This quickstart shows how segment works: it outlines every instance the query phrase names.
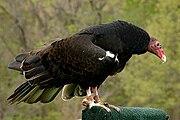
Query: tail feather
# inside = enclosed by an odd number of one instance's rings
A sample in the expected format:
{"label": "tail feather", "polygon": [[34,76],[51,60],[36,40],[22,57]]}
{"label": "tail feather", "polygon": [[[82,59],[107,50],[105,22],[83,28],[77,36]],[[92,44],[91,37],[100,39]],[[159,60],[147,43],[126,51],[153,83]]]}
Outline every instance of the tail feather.
{"label": "tail feather", "polygon": [[21,64],[21,68],[23,71],[27,71],[33,69],[31,68],[39,67],[41,65],[41,61],[40,56],[36,55],[31,55],[29,56],[21,62],[22,66]]}
{"label": "tail feather", "polygon": [[15,59],[15,61],[11,62],[8,66],[9,69],[12,69],[20,71],[27,71],[32,69],[33,68],[38,67],[42,65],[41,60],[39,55],[35,54],[31,55],[30,53],[26,53],[18,55]]}
{"label": "tail feather", "polygon": [[37,76],[35,76],[32,80],[28,80],[31,81],[32,86],[33,85],[37,85],[41,84],[41,82],[48,80],[51,78],[54,79],[47,73]]}
{"label": "tail feather", "polygon": [[29,64],[29,65],[38,63],[40,60],[40,56],[36,54],[32,54],[34,55],[31,55],[27,57],[26,58],[24,64]]}
{"label": "tail feather", "polygon": [[15,61],[11,62],[8,66],[8,68],[13,69],[19,71],[24,74],[26,79],[28,79],[28,81],[19,86],[14,92],[8,99],[8,100],[11,104],[15,103],[26,102],[32,104],[30,103],[35,103],[39,101],[46,103],[52,101],[57,95],[63,87],[63,85],[61,86],[56,83],[58,83],[49,73],[47,69],[48,66],[44,66],[44,62],[48,63],[48,53],[51,48],[50,44],[34,51],[25,53],[18,55],[15,59]]}
{"label": "tail feather", "polygon": [[34,91],[30,92],[30,94],[26,97],[27,98],[23,101],[30,104],[38,102],[40,99],[41,94],[43,93],[44,89],[41,89],[38,85],[37,87]]}
{"label": "tail feather", "polygon": [[26,82],[24,83],[17,88],[16,88],[14,92],[18,92],[17,93],[23,90],[25,86],[26,88],[27,84]]}
{"label": "tail feather", "polygon": [[30,78],[43,72],[47,70],[46,69],[44,66],[41,66],[37,67],[29,71],[25,72],[25,77],[26,79],[30,79]]}
{"label": "tail feather", "polygon": [[47,79],[39,83],[40,86],[43,87],[49,87],[55,86],[59,85],[55,82],[57,81],[53,79],[55,78],[51,78]]}
{"label": "tail feather", "polygon": [[86,96],[87,95],[86,90],[82,88],[78,85],[77,86],[74,92],[75,96],[82,97],[82,96]]}
{"label": "tail feather", "polygon": [[25,82],[27,83],[25,87],[24,85],[24,87],[21,91],[17,90],[20,92],[15,92],[8,98],[9,102],[9,103],[14,104],[16,102],[20,101],[23,96],[30,92],[33,88],[33,87],[28,84],[30,83]]}
{"label": "tail feather", "polygon": [[21,65],[21,63],[16,61],[14,61],[10,63],[9,62],[8,67],[9,69],[13,69],[18,71],[22,71],[20,67]]}
{"label": "tail feather", "polygon": [[18,57],[17,55],[15,59],[16,61],[21,63],[29,54],[30,53],[22,53],[24,54],[19,54]]}
{"label": "tail feather", "polygon": [[16,89],[14,92],[14,94],[10,95],[7,100],[9,100],[15,98],[17,94],[21,92],[21,90],[22,92],[24,88],[27,87],[27,83],[24,83],[17,88]]}
{"label": "tail feather", "polygon": [[40,102],[45,103],[51,102],[57,95],[63,87],[62,85],[61,87],[57,88],[56,87],[46,88],[43,92],[41,96],[41,98]]}
{"label": "tail feather", "polygon": [[67,86],[66,84],[63,88],[62,95],[62,99],[66,101],[74,97],[74,95],[75,97],[74,92],[77,86],[76,84],[68,84]]}
{"label": "tail feather", "polygon": [[26,90],[19,94],[17,94],[16,99],[13,100],[12,104],[16,102],[19,103],[20,103],[21,100],[29,93],[34,89],[34,87],[30,87],[26,89]]}
{"label": "tail feather", "polygon": [[30,104],[35,103],[39,101],[45,103],[52,102],[50,101],[54,100],[57,95],[63,87],[64,86],[54,87],[56,86],[48,87],[43,87],[36,85],[33,86],[27,82],[30,82],[28,81],[26,82],[24,82],[26,83],[21,85],[23,86],[19,86],[15,92],[8,98],[9,103],[13,104],[17,102],[17,103],[24,102],[28,103]]}
{"label": "tail feather", "polygon": [[34,87],[28,94],[27,94],[21,98],[22,99],[17,102],[19,103],[24,101],[25,103],[27,99],[31,96],[38,90],[39,86]]}
{"label": "tail feather", "polygon": [[65,101],[70,99],[74,97],[74,96],[83,97],[81,96],[86,96],[87,95],[85,89],[82,89],[79,85],[75,84],[72,83],[72,84],[65,85],[63,88],[62,95],[62,99],[65,100]]}

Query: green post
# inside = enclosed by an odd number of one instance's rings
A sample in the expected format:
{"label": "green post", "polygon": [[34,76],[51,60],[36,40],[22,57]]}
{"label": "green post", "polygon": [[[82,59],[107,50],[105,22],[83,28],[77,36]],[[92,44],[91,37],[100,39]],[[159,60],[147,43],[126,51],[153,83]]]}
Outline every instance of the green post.
{"label": "green post", "polygon": [[105,109],[98,107],[92,107],[91,109],[87,108],[82,111],[82,120],[168,120],[169,117],[168,117],[166,112],[160,109],[153,108],[149,108],[133,107],[118,107],[122,110],[119,112],[111,108],[111,112],[107,112]]}

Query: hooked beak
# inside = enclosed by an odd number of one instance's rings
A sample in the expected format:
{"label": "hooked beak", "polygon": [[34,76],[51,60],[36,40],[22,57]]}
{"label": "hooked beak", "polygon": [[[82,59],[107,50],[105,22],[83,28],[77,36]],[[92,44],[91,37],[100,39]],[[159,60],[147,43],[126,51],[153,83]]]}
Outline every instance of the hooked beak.
{"label": "hooked beak", "polygon": [[166,61],[166,56],[164,54],[161,59],[163,62],[164,64]]}
{"label": "hooked beak", "polygon": [[151,38],[149,43],[148,46],[148,51],[154,54],[159,57],[162,61],[164,64],[166,62],[166,58],[165,53],[161,46],[160,42],[158,42],[155,38]]}
{"label": "hooked beak", "polygon": [[162,61],[162,63],[165,63],[166,61],[166,57],[163,49],[161,48],[156,50],[155,49],[154,54],[157,55]]}

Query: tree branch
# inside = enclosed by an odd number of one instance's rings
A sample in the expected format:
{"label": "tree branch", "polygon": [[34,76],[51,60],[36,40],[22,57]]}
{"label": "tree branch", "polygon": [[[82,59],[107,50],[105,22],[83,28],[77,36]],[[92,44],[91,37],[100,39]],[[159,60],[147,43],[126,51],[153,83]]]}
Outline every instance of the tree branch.
{"label": "tree branch", "polygon": [[22,36],[20,40],[21,40],[22,45],[26,50],[27,46],[27,41],[26,43],[27,40],[26,39],[25,32],[23,27],[20,23],[18,18],[12,15],[4,6],[0,5],[0,8],[12,19],[13,19],[15,24],[20,31],[21,35]]}
{"label": "tree branch", "polygon": [[0,35],[0,38],[10,53],[14,56],[16,55],[11,48],[7,42],[4,38],[4,36]]}
{"label": "tree branch", "polygon": [[98,21],[100,21],[97,23],[101,24],[102,22],[102,16],[101,12],[104,6],[106,5],[107,1],[105,0],[101,5],[100,3],[99,7],[92,1],[94,0],[89,0],[89,2],[93,11],[94,9],[98,17]]}

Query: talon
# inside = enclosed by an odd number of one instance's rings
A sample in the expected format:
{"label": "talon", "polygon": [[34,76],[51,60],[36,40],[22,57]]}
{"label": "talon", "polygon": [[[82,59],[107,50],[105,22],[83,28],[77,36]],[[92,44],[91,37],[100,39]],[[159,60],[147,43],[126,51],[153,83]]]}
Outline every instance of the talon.
{"label": "talon", "polygon": [[110,104],[109,107],[114,109],[119,112],[121,111],[120,108],[119,108],[115,106]]}
{"label": "talon", "polygon": [[104,103],[104,107],[105,106],[109,108],[112,108],[119,112],[121,111],[120,108],[117,107],[113,105],[106,103]]}
{"label": "talon", "polygon": [[104,103],[105,106],[108,107],[109,107],[109,104],[108,103]]}
{"label": "talon", "polygon": [[[90,108],[90,110],[93,106],[97,106],[103,108],[108,112],[112,112],[111,111],[108,104],[105,104],[101,103],[97,90],[99,88],[96,86],[97,87],[93,87],[92,89],[95,96],[93,98],[91,91],[91,87],[87,87],[89,88],[87,90],[86,88],[87,98],[83,99],[82,104],[83,105]],[[114,107],[112,108],[115,108],[118,112],[119,110],[118,108],[118,110]]]}
{"label": "talon", "polygon": [[88,96],[90,97],[83,99],[82,104],[84,106],[88,107],[90,104],[91,103],[95,102],[94,101],[92,98],[92,96]]}
{"label": "talon", "polygon": [[94,106],[100,107],[105,109],[107,112],[111,112],[110,108],[107,107],[102,104],[98,103],[95,103],[93,102],[89,104],[89,108],[92,108]]}
{"label": "talon", "polygon": [[98,95],[95,95],[94,97],[95,103],[101,103],[100,99]]}
{"label": "talon", "polygon": [[82,105],[88,107],[89,105],[89,101],[88,103],[87,98],[85,101],[85,98],[82,102]]}

